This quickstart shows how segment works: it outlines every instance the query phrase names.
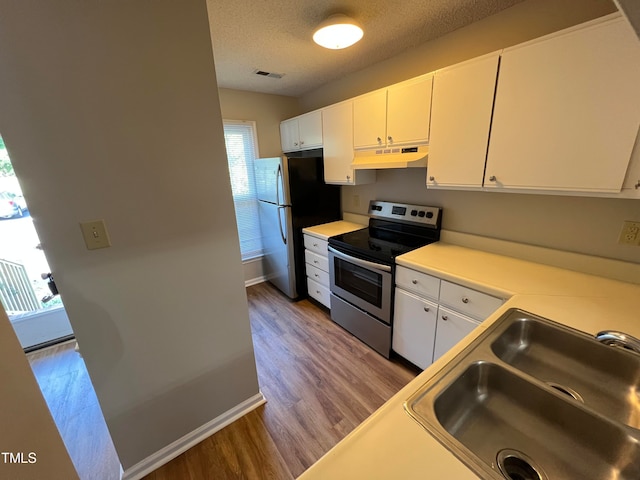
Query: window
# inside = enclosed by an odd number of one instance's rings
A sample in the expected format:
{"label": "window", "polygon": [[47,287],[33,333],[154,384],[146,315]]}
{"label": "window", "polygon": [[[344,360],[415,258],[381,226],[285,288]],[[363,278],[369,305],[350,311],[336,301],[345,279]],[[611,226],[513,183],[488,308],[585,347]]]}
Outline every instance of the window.
{"label": "window", "polygon": [[255,185],[254,170],[254,160],[257,156],[257,147],[255,122],[224,120],[224,132],[230,176],[240,243],[241,252],[243,261],[258,256],[262,254],[262,243],[258,212],[258,204]]}

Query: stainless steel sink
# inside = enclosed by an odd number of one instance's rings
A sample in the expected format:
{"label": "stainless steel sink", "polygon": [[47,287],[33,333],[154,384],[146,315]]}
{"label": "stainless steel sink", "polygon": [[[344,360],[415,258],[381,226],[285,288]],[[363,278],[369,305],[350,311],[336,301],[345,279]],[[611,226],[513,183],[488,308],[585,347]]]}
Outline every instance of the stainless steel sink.
{"label": "stainless steel sink", "polygon": [[630,417],[636,418],[638,397],[636,391],[640,369],[638,355],[600,344],[586,335],[514,308],[506,313],[406,401],[405,408],[412,417],[482,478],[522,480],[591,479],[640,479],[640,430],[628,426]]}
{"label": "stainless steel sink", "polygon": [[587,335],[581,334],[570,329],[533,318],[522,318],[514,319],[503,332],[492,342],[491,349],[499,359],[518,369],[583,402],[589,407],[619,422],[640,429],[640,355],[603,345]]}

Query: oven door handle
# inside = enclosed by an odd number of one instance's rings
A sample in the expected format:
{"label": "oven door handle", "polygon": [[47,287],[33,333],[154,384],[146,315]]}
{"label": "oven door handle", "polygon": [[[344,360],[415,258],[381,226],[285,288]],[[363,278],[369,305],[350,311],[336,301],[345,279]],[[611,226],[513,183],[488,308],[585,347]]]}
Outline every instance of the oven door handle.
{"label": "oven door handle", "polygon": [[345,254],[341,252],[330,246],[329,245],[328,250],[336,256],[345,260],[363,267],[375,270],[386,272],[391,272],[393,267],[386,265],[380,264],[364,260],[354,257]]}

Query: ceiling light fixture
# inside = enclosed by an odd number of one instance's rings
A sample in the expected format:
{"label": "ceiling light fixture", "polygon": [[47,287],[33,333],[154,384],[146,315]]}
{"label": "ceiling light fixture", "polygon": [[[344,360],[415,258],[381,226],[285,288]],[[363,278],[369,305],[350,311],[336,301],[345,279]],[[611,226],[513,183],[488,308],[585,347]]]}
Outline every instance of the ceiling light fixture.
{"label": "ceiling light fixture", "polygon": [[313,40],[321,46],[330,49],[342,49],[351,46],[360,40],[363,35],[363,30],[353,19],[343,14],[334,14],[329,17],[320,24],[313,35]]}

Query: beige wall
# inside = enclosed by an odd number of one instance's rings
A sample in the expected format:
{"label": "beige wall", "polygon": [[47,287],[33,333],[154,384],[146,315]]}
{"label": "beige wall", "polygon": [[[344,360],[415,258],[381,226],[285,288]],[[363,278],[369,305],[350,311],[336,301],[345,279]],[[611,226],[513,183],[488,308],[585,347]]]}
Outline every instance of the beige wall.
{"label": "beige wall", "polygon": [[6,462],[0,456],[0,478],[5,479],[39,480],[45,478],[53,480],[72,480],[78,477],[25,355],[4,310],[0,304],[0,383],[1,387],[0,400],[0,452],[23,453],[25,461],[29,460],[29,453],[35,454],[34,463],[18,464]]}
{"label": "beige wall", "polygon": [[[301,113],[297,98],[284,96],[219,88],[220,109],[224,120],[255,121],[256,125],[258,145],[258,153],[260,157],[273,157],[282,155],[282,149],[280,139],[280,121],[293,117]],[[259,259],[245,262],[243,266],[245,283],[249,285],[262,281],[264,277],[261,259]]]}
{"label": "beige wall", "polygon": [[[640,220],[640,201],[634,200],[479,192],[426,190],[424,169],[378,171],[376,184],[353,187],[342,187],[342,205],[345,212],[365,214],[369,200],[376,199],[442,206],[444,210],[443,225],[445,229],[507,240],[640,263],[640,248],[616,243],[623,220]],[[301,102],[304,112],[470,58],[515,44],[613,12],[615,8],[609,0],[527,0],[500,13],[349,76],[327,85],[302,97]],[[359,197],[360,206],[355,206],[354,195]]]}
{"label": "beige wall", "polygon": [[[228,170],[205,0],[155,0],[82,2],[61,0],[54,2],[3,2],[0,26],[0,128],[30,207],[31,213],[71,321],[117,451],[125,470],[259,393]],[[104,218],[113,247],[89,252],[84,246],[78,222]]]}
{"label": "beige wall", "polygon": [[282,155],[279,126],[281,121],[296,116],[301,112],[297,98],[278,95],[274,95],[220,88],[219,90],[220,104],[223,120],[244,120],[255,121],[257,130],[259,153],[260,157],[269,157]]}

